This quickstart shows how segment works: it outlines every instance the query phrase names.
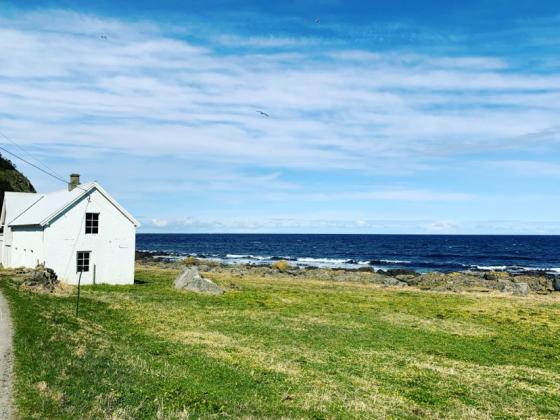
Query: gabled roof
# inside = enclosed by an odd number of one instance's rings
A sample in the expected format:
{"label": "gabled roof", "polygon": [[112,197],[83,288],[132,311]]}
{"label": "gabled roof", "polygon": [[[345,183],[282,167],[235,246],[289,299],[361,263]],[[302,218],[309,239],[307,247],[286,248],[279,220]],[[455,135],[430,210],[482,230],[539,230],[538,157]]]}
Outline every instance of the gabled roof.
{"label": "gabled roof", "polygon": [[[101,194],[123,214],[127,218],[137,227],[140,223],[121,206],[96,182],[86,184],[82,184],[70,191],[64,190],[46,194],[35,194],[29,193],[24,195],[35,196],[35,202],[28,197],[12,196],[6,196],[7,207],[6,224],[9,226],[31,226],[33,225],[46,226],[66,210],[90,195],[93,191],[97,190]],[[23,202],[30,203],[26,207]]]}
{"label": "gabled roof", "polygon": [[7,222],[13,219],[21,214],[33,205],[39,200],[43,197],[43,194],[31,193],[18,192],[14,192],[7,191],[5,194],[4,204],[5,214],[5,221]]}

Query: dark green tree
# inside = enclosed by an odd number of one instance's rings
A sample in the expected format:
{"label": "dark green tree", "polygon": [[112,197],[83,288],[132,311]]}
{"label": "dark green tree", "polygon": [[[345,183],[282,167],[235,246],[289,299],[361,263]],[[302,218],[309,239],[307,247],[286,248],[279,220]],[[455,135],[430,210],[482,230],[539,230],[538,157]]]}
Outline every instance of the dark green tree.
{"label": "dark green tree", "polygon": [[8,159],[4,158],[0,153],[0,208],[2,207],[5,193],[7,191],[22,192],[37,192],[27,177],[17,170],[16,166]]}

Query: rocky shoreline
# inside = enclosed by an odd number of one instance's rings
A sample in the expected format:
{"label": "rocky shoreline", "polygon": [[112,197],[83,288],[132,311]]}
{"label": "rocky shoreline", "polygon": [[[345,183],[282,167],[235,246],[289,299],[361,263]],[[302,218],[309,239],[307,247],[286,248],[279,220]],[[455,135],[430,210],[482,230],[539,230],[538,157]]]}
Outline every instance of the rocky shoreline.
{"label": "rocky shoreline", "polygon": [[234,265],[224,264],[211,260],[198,259],[190,257],[183,259],[167,259],[150,252],[137,252],[136,256],[137,262],[146,265],[171,266],[179,269],[188,266],[197,266],[201,273],[211,273],[228,274],[235,278],[249,276],[277,278],[282,277],[298,278],[304,280],[315,280],[339,282],[355,282],[376,284],[387,287],[410,287],[426,290],[452,292],[489,292],[493,291],[521,295],[526,295],[530,293],[547,294],[560,290],[560,277],[543,272],[538,271],[519,273],[509,273],[505,271],[471,271],[442,273],[438,272],[422,273],[404,269],[374,271],[374,268],[364,267],[358,269],[336,268],[292,267],[287,262],[284,266],[244,265]]}

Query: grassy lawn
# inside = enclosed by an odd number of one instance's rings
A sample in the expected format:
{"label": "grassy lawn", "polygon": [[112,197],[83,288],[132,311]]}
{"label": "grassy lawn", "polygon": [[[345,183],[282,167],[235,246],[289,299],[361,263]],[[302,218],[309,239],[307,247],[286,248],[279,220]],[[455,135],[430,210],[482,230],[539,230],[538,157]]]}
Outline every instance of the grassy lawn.
{"label": "grassy lawn", "polygon": [[0,287],[11,304],[15,327],[16,375],[16,404],[21,418],[149,418],[206,417],[217,416],[315,418],[380,417],[416,418],[519,417],[560,418],[560,295],[524,297],[444,294],[409,290],[389,290],[370,285],[278,279],[212,277],[229,290],[224,296],[204,296],[172,290],[176,270],[139,268],[137,285],[127,287],[95,286],[83,288],[80,319],[74,317],[75,290],[49,295],[18,289],[5,275],[0,281]]}

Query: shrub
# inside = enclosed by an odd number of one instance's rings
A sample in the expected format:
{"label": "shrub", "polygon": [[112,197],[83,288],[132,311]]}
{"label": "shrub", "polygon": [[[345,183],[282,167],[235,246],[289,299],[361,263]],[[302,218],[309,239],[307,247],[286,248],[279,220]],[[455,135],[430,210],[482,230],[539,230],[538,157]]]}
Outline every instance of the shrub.
{"label": "shrub", "polygon": [[191,266],[198,265],[200,262],[200,260],[192,256],[188,256],[181,261],[184,265],[189,267]]}
{"label": "shrub", "polygon": [[293,267],[285,260],[280,260],[275,262],[270,266],[274,269],[276,269],[280,271],[286,271]]}

